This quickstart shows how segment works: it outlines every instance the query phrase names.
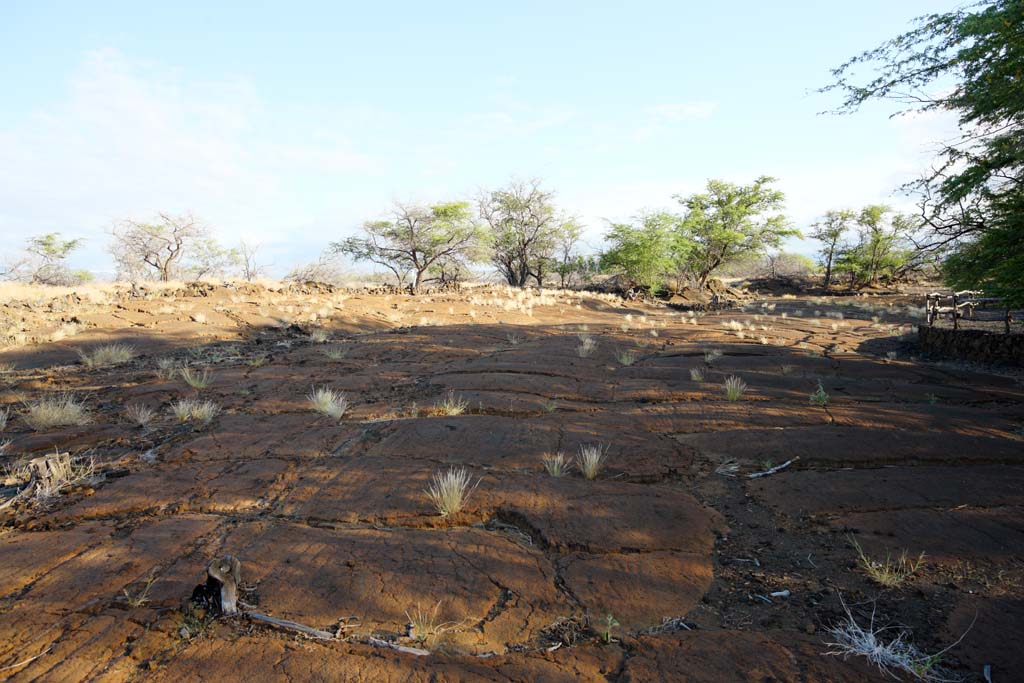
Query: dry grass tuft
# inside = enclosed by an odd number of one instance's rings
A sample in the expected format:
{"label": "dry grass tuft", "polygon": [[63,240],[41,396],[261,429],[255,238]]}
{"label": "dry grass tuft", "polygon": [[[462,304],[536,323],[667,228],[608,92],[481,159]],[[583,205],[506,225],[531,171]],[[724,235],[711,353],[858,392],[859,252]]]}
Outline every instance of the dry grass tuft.
{"label": "dry grass tuft", "polygon": [[588,335],[579,335],[580,339],[580,343],[576,348],[577,355],[582,358],[590,357],[597,347],[597,343],[593,338]]}
{"label": "dry grass tuft", "polygon": [[460,394],[457,398],[453,390],[449,390],[445,398],[437,402],[434,407],[437,414],[448,416],[456,416],[465,413],[469,406],[468,402],[464,400]]}
{"label": "dry grass tuft", "polygon": [[204,425],[209,425],[215,417],[219,414],[220,410],[219,406],[211,401],[201,401],[194,399],[181,399],[171,405],[171,414],[180,422],[196,421]]}
{"label": "dry grass tuft", "polygon": [[86,367],[93,368],[104,367],[122,364],[131,360],[135,356],[135,352],[134,348],[128,345],[120,344],[109,344],[96,347],[89,351],[80,351],[79,356],[81,361]]}
{"label": "dry grass tuft", "polygon": [[471,476],[465,468],[453,468],[445,472],[435,472],[426,491],[438,512],[443,518],[458,512],[464,507],[470,494],[476,485],[471,486]]}
{"label": "dry grass tuft", "polygon": [[828,629],[828,634],[834,640],[824,643],[831,648],[825,654],[847,658],[852,655],[864,657],[886,675],[895,680],[901,680],[900,674],[908,674],[915,680],[931,683],[952,683],[963,679],[942,667],[941,660],[943,655],[962,640],[963,636],[953,644],[934,654],[925,654],[908,640],[909,633],[901,630],[892,640],[884,641],[883,636],[891,627],[876,628],[874,624],[874,610],[867,628],[860,626],[844,602],[845,619]]}
{"label": "dry grass tuft", "polygon": [[323,354],[328,358],[335,361],[343,359],[348,354],[348,349],[340,346],[334,346],[323,349]]}
{"label": "dry grass tuft", "polygon": [[405,614],[408,619],[408,637],[419,643],[428,644],[447,632],[454,630],[460,625],[456,622],[441,622],[439,615],[442,601],[438,601],[432,609],[422,609],[418,604],[410,610],[406,610]]}
{"label": "dry grass tuft", "polygon": [[723,384],[723,390],[726,399],[730,401],[737,401],[744,394],[748,387],[746,383],[740,378],[736,376],[729,376]]}
{"label": "dry grass tuft", "polygon": [[47,396],[27,404],[27,411],[24,416],[25,422],[33,429],[37,431],[56,427],[88,424],[91,420],[88,410],[70,394],[58,394],[51,396]]}
{"label": "dry grass tuft", "polygon": [[306,397],[310,405],[316,412],[336,420],[340,420],[348,410],[349,404],[343,393],[334,391],[328,387],[314,387]]}
{"label": "dry grass tuft", "polygon": [[194,389],[199,390],[205,389],[213,382],[212,374],[208,368],[203,368],[202,372],[196,371],[188,367],[182,367],[179,372],[180,376],[185,383]]}
{"label": "dry grass tuft", "polygon": [[624,366],[631,366],[638,360],[639,356],[634,350],[620,350],[616,352],[616,358],[619,363]]}
{"label": "dry grass tuft", "polygon": [[310,333],[309,338],[311,342],[316,343],[324,343],[328,340],[329,336],[326,330],[322,328],[314,328]]}
{"label": "dry grass tuft", "polygon": [[156,411],[144,405],[138,404],[131,404],[125,408],[125,416],[131,421],[144,429],[148,428],[150,424],[156,417]]}
{"label": "dry grass tuft", "polygon": [[589,480],[593,480],[597,477],[604,465],[604,461],[608,446],[600,444],[586,444],[580,446],[580,450],[575,459],[576,466],[584,477]]}
{"label": "dry grass tuft", "polygon": [[887,554],[884,561],[876,561],[866,556],[856,539],[850,536],[850,542],[858,554],[858,562],[860,567],[871,580],[884,587],[891,588],[897,588],[901,586],[917,572],[923,565],[925,556],[923,552],[916,558],[910,558],[905,548],[897,558]]}
{"label": "dry grass tuft", "polygon": [[705,374],[703,369],[698,367],[693,367],[695,368],[690,368],[689,373],[690,379],[695,382],[703,382],[705,379]]}
{"label": "dry grass tuft", "polygon": [[569,466],[569,460],[563,452],[559,451],[553,454],[545,454],[541,457],[545,469],[548,474],[553,477],[559,477],[563,476],[567,473]]}

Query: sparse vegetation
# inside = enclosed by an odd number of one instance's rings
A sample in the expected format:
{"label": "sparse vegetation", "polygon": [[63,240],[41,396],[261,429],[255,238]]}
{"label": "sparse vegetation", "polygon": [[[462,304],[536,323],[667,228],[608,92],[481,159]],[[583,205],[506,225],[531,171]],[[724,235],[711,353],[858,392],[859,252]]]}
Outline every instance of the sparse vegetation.
{"label": "sparse vegetation", "polygon": [[606,454],[608,446],[600,444],[585,444],[580,446],[579,451],[575,459],[576,466],[585,479],[591,480],[595,479],[603,468]]}
{"label": "sparse vegetation", "polygon": [[336,361],[345,358],[348,352],[348,348],[337,346],[334,346],[323,349],[323,354],[328,358]]}
{"label": "sparse vegetation", "polygon": [[925,556],[923,552],[916,558],[911,558],[905,548],[896,558],[887,553],[883,561],[873,560],[866,555],[857,541],[851,536],[849,541],[857,552],[859,566],[872,581],[886,588],[897,588],[901,586],[916,573],[923,565]]}
{"label": "sparse vegetation", "polygon": [[889,640],[884,640],[884,634],[892,631],[891,627],[875,627],[873,611],[867,628],[860,626],[844,603],[846,618],[828,629],[828,633],[832,640],[824,643],[832,649],[825,654],[844,657],[860,656],[865,658],[887,676],[899,681],[899,674],[908,674],[917,680],[933,683],[952,683],[961,679],[945,670],[941,663],[942,655],[956,643],[935,654],[925,654],[909,641],[908,631],[902,630]]}
{"label": "sparse vegetation", "polygon": [[624,366],[631,366],[638,360],[638,354],[632,350],[620,350],[616,352],[616,358],[619,363]]}
{"label": "sparse vegetation", "polygon": [[691,381],[698,382],[703,382],[705,378],[705,374],[703,369],[698,367],[694,367],[689,369],[689,374]]}
{"label": "sparse vegetation", "polygon": [[723,382],[723,390],[726,399],[730,401],[736,401],[740,399],[746,391],[748,387],[746,383],[740,378],[736,376],[730,376]]}
{"label": "sparse vegetation", "polygon": [[23,419],[31,428],[37,431],[65,426],[78,426],[87,424],[91,421],[91,417],[86,407],[71,394],[63,393],[40,398],[27,404]]}
{"label": "sparse vegetation", "polygon": [[829,396],[825,391],[821,382],[819,380],[817,388],[809,397],[809,402],[813,405],[821,407],[824,407],[828,405],[830,398]]}
{"label": "sparse vegetation", "polygon": [[184,367],[179,370],[179,375],[186,384],[196,390],[202,390],[208,388],[213,380],[212,374],[208,368],[204,368],[201,372],[194,370],[189,367]]}
{"label": "sparse vegetation", "polygon": [[435,413],[446,416],[457,416],[465,413],[469,406],[468,402],[464,400],[461,395],[456,396],[453,390],[449,390],[444,398],[435,403]]}
{"label": "sparse vegetation", "polygon": [[455,622],[442,622],[439,615],[442,601],[438,601],[432,609],[422,609],[418,604],[410,610],[406,610],[405,614],[408,620],[408,636],[415,641],[424,644],[429,644],[445,633],[451,631],[459,625]]}
{"label": "sparse vegetation", "polygon": [[580,343],[576,349],[578,357],[584,358],[589,357],[597,347],[597,343],[593,338],[588,335],[580,337]]}
{"label": "sparse vegetation", "polygon": [[211,401],[202,401],[194,399],[181,399],[172,404],[170,409],[173,416],[180,422],[186,422],[193,421],[198,422],[205,426],[210,424],[220,411],[219,406]]}
{"label": "sparse vegetation", "polygon": [[310,341],[314,343],[324,343],[330,338],[326,330],[322,328],[315,328],[310,332],[309,337]]}
{"label": "sparse vegetation", "polygon": [[142,404],[129,404],[125,410],[125,415],[127,419],[144,429],[148,428],[151,423],[156,417],[156,411]]}
{"label": "sparse vegetation", "polygon": [[435,472],[426,491],[435,508],[442,517],[447,517],[462,510],[469,496],[476,486],[471,484],[471,476],[465,468],[453,468],[445,472]]}
{"label": "sparse vegetation", "polygon": [[96,347],[89,351],[79,351],[80,361],[87,367],[92,368],[107,367],[122,364],[127,362],[134,358],[135,354],[134,348],[128,345],[122,344],[109,344]]}
{"label": "sparse vegetation", "polygon": [[712,349],[704,352],[704,360],[706,364],[710,366],[723,357],[723,351],[716,349]]}
{"label": "sparse vegetation", "polygon": [[337,392],[327,387],[314,387],[306,397],[312,409],[321,414],[336,420],[340,420],[346,413],[349,405],[347,400],[342,392]]}
{"label": "sparse vegetation", "polygon": [[563,476],[567,473],[569,466],[569,460],[563,452],[559,451],[553,454],[545,454],[541,457],[545,469],[548,474],[553,477],[559,477]]}

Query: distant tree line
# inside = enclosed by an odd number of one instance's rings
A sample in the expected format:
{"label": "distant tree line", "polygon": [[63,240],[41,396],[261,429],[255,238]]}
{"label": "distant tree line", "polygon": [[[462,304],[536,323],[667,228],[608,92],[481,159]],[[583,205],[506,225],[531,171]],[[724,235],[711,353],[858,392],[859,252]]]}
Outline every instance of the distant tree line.
{"label": "distant tree line", "polygon": [[[374,264],[389,272],[396,285],[415,292],[428,283],[443,286],[465,280],[473,264],[489,264],[510,286],[573,286],[587,283],[598,274],[618,275],[623,287],[669,291],[688,284],[703,287],[713,275],[756,272],[770,277],[810,274],[815,265],[805,257],[780,251],[784,238],[800,235],[783,214],[784,196],[765,175],[746,186],[710,179],[704,192],[674,197],[680,208],[676,211],[641,212],[633,221],[609,224],[606,234],[607,248],[598,255],[581,253],[582,224],[556,207],[553,193],[536,180],[510,182],[504,187],[479,193],[474,201],[447,201],[431,204],[396,203],[386,216],[364,221],[358,234],[330,244],[316,261],[295,268],[285,277],[299,281],[339,281],[339,256]],[[237,276],[252,280],[264,274],[267,268],[258,261],[258,247],[244,242],[232,249],[219,245],[206,225],[193,216],[162,213],[149,221],[126,220],[112,228],[109,249],[121,279],[162,281]],[[821,259],[826,285],[839,279],[854,288],[895,279],[916,263],[908,241],[918,226],[908,217],[895,214],[886,206],[868,206],[858,212],[848,210],[830,211],[812,226],[811,236],[822,242]],[[80,284],[89,274],[69,269],[66,258],[82,244],[81,240],[63,240],[58,232],[28,239],[24,258],[9,268],[8,277],[41,284]]]}

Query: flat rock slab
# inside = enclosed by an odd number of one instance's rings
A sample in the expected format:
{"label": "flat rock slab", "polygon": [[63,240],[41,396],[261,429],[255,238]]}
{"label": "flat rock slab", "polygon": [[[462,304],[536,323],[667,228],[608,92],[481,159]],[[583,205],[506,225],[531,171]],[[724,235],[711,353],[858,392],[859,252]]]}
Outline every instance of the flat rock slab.
{"label": "flat rock slab", "polygon": [[659,626],[664,619],[685,615],[696,606],[711,584],[713,576],[712,562],[708,555],[676,552],[653,552],[605,555],[572,554],[559,561],[566,586],[596,621],[610,614],[625,628],[633,631]]}
{"label": "flat rock slab", "polygon": [[880,556],[886,553],[897,555],[905,549],[912,555],[924,551],[930,561],[953,566],[966,559],[984,559],[996,562],[1014,563],[1019,561],[1024,543],[1024,507],[1009,506],[996,508],[919,509],[876,512],[850,513],[836,518],[831,525],[838,530],[855,531],[859,541],[870,556]]}
{"label": "flat rock slab", "polygon": [[[520,528],[544,546],[563,551],[610,552],[648,550],[677,550],[711,553],[715,531],[723,526],[720,516],[680,489],[603,480],[588,481],[576,474],[555,478],[538,471],[531,475],[495,474],[482,470],[470,470],[476,484],[456,522],[461,523],[483,523],[495,518]],[[438,526],[443,524],[425,493],[436,465],[419,460],[359,456],[345,459],[327,459],[293,473],[289,491],[276,510],[277,514],[308,521],[413,526]]]}
{"label": "flat rock slab", "polygon": [[215,512],[244,512],[267,506],[271,498],[280,491],[275,485],[289,467],[286,461],[266,458],[247,461],[177,465],[169,464],[154,466],[102,484],[94,494],[48,515],[46,520],[53,522],[114,517],[145,513],[155,514],[172,508],[176,511]]}
{"label": "flat rock slab", "polygon": [[901,510],[915,507],[1002,506],[1024,506],[1024,466],[992,465],[977,465],[969,467],[890,467],[870,469],[823,471],[815,470],[798,470],[749,482],[748,487],[755,496],[790,516],[838,514],[849,511]]}
{"label": "flat rock slab", "polygon": [[540,551],[514,543],[503,536],[478,529],[428,530],[404,529],[361,529],[329,530],[282,522],[244,524],[227,536],[223,545],[242,560],[247,582],[258,582],[261,608],[273,616],[290,619],[315,627],[328,627],[350,614],[361,617],[360,633],[386,632],[404,636],[410,615],[419,608],[431,614],[440,600],[437,620],[450,623],[451,630],[442,638],[453,646],[471,652],[503,651],[507,645],[528,641],[558,617],[570,614],[574,608],[555,586],[556,571]]}
{"label": "flat rock slab", "polygon": [[676,439],[716,460],[733,459],[748,462],[761,462],[769,459],[779,463],[797,456],[801,458],[800,468],[815,465],[834,467],[876,467],[889,464],[910,464],[917,463],[938,464],[968,462],[975,464],[1001,463],[1014,464],[1024,463],[1024,452],[1019,441],[949,433],[929,432],[915,433],[897,429],[855,427],[824,425],[793,428],[733,430],[696,434],[676,435]]}
{"label": "flat rock slab", "polygon": [[651,434],[629,418],[609,413],[590,413],[524,418],[470,415],[399,420],[372,430],[377,441],[366,447],[365,455],[369,457],[401,456],[405,458],[424,459],[440,464],[468,465],[506,470],[536,470],[544,454],[561,450],[572,457],[581,445],[602,443],[608,446],[607,471],[623,479],[644,481],[657,480],[674,473],[685,471],[693,461],[690,452],[668,439],[652,439]]}
{"label": "flat rock slab", "polygon": [[447,656],[442,654],[420,657],[404,655],[390,650],[342,643],[300,643],[264,637],[244,636],[230,642],[219,640],[205,640],[195,643],[153,674],[150,680],[156,683],[191,681],[202,683],[253,683],[257,681],[329,681],[341,683],[537,683],[576,683],[580,681],[604,681],[616,671],[619,659],[614,648],[576,648],[547,653],[520,653],[484,658]]}

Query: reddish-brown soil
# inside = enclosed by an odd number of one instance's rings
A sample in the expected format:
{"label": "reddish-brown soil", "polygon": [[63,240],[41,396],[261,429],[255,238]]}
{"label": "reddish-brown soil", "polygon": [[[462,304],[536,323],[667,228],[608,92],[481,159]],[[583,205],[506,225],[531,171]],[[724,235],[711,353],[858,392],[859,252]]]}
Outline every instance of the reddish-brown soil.
{"label": "reddish-brown soil", "polygon": [[[994,682],[1015,680],[1024,666],[1024,493],[1024,385],[998,370],[920,362],[906,338],[913,302],[883,297],[832,299],[772,298],[695,319],[679,310],[595,295],[529,294],[494,288],[420,297],[243,287],[195,289],[94,302],[75,298],[0,303],[0,320],[8,340],[0,399],[10,411],[0,463],[12,470],[0,499],[15,492],[19,462],[58,451],[94,458],[98,475],[45,502],[23,501],[0,511],[0,681],[558,681],[845,682],[887,679],[861,659],[826,656],[827,629],[844,617],[844,602],[862,623],[899,627],[925,653],[944,649],[943,665],[971,681],[989,664]],[[265,614],[329,631],[344,626],[333,641],[315,641],[238,617],[212,619],[187,603],[211,559],[225,553],[240,558],[246,599]],[[72,392],[90,407],[90,425],[35,431],[24,420],[26,403],[56,392]],[[433,472],[465,466],[476,485],[463,511],[444,519],[424,493]],[[606,467],[595,480],[545,474],[541,456],[599,443],[608,446]],[[925,552],[923,567],[899,588],[882,588],[865,576],[851,538],[872,558]],[[178,423],[167,414],[172,400],[195,396],[218,403],[222,413],[207,427]],[[78,363],[78,351],[114,341],[134,345],[138,357],[117,367],[89,369]],[[305,400],[313,385],[344,391],[352,406],[340,422],[317,415]],[[199,391],[156,372],[163,357],[212,370],[213,384]],[[410,638],[409,621],[416,611],[436,615],[440,633]],[[133,403],[159,411],[148,429],[132,426],[123,413]],[[738,402],[724,399],[721,383],[734,374],[750,386]],[[449,394],[465,403],[463,414],[447,415],[436,407]],[[370,638],[431,651],[419,657],[378,646]],[[808,401],[819,382],[831,398],[826,408]],[[795,458],[794,464],[766,478],[745,477]],[[591,356],[577,354],[582,334],[598,342]],[[314,326],[329,332],[324,344],[309,339]],[[632,366],[616,359],[626,349],[637,354]]]}

